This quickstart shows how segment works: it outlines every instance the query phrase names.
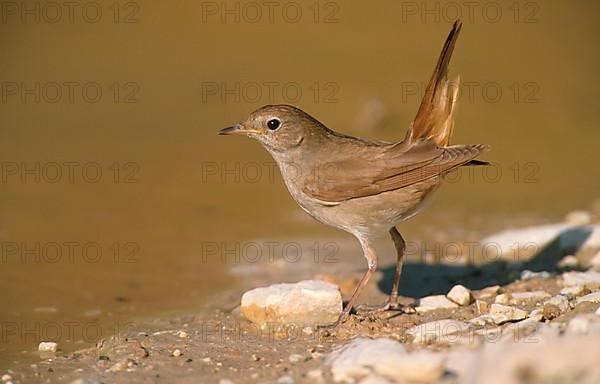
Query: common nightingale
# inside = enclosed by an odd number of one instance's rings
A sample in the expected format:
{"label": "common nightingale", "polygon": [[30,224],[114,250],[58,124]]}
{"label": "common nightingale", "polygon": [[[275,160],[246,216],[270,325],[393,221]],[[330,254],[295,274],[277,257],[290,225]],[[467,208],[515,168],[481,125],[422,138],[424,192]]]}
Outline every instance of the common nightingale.
{"label": "common nightingale", "polygon": [[336,322],[329,326],[337,326],[346,318],[359,295],[377,268],[378,258],[373,245],[374,240],[389,232],[397,251],[397,263],[391,293],[386,302],[372,309],[377,311],[399,308],[398,289],[405,247],[405,241],[395,226],[415,215],[441,183],[444,174],[459,166],[487,164],[474,159],[489,147],[481,144],[449,145],[454,123],[453,118],[458,90],[457,83],[448,81],[447,68],[461,28],[461,21],[456,21],[447,38],[415,118],[401,142],[391,142],[354,137],[331,130],[301,109],[287,105],[267,105],[255,111],[240,123],[218,131],[222,135],[244,135],[259,141],[277,163],[289,192],[302,209],[321,222],[348,232],[358,238],[369,267]]}

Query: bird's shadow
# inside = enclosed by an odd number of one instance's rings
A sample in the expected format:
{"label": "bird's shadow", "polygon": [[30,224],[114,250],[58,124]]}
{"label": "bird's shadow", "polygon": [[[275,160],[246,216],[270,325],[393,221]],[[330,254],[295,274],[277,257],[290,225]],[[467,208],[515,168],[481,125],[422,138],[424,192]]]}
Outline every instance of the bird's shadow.
{"label": "bird's shadow", "polygon": [[[564,230],[553,241],[546,245],[530,259],[524,262],[499,260],[475,266],[460,265],[456,263],[428,264],[405,260],[400,280],[399,295],[416,298],[437,294],[446,294],[455,284],[461,284],[471,289],[475,290],[494,285],[506,285],[518,279],[524,270],[558,272],[564,270],[558,267],[558,261],[568,255],[576,253],[592,232],[592,228],[581,227]],[[395,265],[382,268],[383,277],[378,283],[378,288],[384,293],[390,292],[395,272]]]}

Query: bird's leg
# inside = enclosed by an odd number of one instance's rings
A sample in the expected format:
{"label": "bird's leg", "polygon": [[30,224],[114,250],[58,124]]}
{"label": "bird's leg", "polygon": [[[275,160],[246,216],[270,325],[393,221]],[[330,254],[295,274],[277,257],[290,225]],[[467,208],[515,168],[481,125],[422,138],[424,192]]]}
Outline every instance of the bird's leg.
{"label": "bird's leg", "polygon": [[319,326],[318,328],[337,328],[342,323],[343,323],[350,312],[356,300],[368,282],[372,274],[376,271],[377,265],[377,257],[371,244],[366,239],[359,239],[366,259],[368,263],[368,269],[360,281],[357,287],[346,305],[336,321],[333,323]]}
{"label": "bird's leg", "polygon": [[360,311],[361,314],[367,314],[380,312],[388,310],[394,310],[401,307],[398,302],[398,292],[400,277],[402,269],[405,247],[405,242],[401,235],[397,230],[396,227],[392,227],[389,232],[394,243],[397,253],[397,261],[392,289],[388,298],[383,304],[375,306],[361,306]]}

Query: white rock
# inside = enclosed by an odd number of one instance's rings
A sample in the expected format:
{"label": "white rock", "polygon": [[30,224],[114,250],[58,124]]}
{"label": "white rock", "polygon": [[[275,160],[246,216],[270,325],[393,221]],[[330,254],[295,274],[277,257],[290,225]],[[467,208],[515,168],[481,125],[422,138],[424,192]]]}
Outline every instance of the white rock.
{"label": "white rock", "polygon": [[481,299],[488,298],[495,296],[499,293],[501,287],[498,285],[488,287],[484,288],[475,294]]}
{"label": "white rock", "polygon": [[507,294],[509,293],[505,294],[501,294],[497,296],[496,297],[494,302],[498,304],[509,304],[512,298],[511,294]]}
{"label": "white rock", "polygon": [[572,255],[568,255],[561,259],[558,263],[558,267],[563,268],[576,268],[580,265],[580,261],[579,260],[576,256]]}
{"label": "white rock", "polygon": [[10,381],[12,380],[12,376],[8,374],[4,374],[3,376],[2,374],[1,380],[4,382]]}
{"label": "white rock", "polygon": [[448,319],[433,321],[418,325],[411,328],[406,332],[414,337],[413,343],[430,343],[437,342],[454,343],[460,340],[460,336],[458,334],[468,331],[470,328],[467,323],[460,321]]}
{"label": "white rock", "polygon": [[525,319],[527,317],[528,313],[525,311],[515,307],[498,304],[491,304],[490,314],[493,318],[495,324],[502,324],[511,321],[516,321]]}
{"label": "white rock", "polygon": [[563,284],[566,286],[571,286],[580,285],[592,290],[600,288],[600,272],[591,271],[581,272],[572,272],[566,272],[562,274]]}
{"label": "white rock", "polygon": [[361,337],[351,341],[333,352],[327,357],[327,363],[331,366],[334,382],[353,382],[366,376],[374,374],[395,382],[437,382],[444,373],[444,354],[427,351],[416,351],[408,353],[400,343],[386,338],[370,339]]}
{"label": "white rock", "polygon": [[287,375],[286,375],[279,377],[276,382],[278,384],[294,384],[294,380],[291,376]]}
{"label": "white rock", "polygon": [[322,281],[306,280],[293,284],[277,284],[266,287],[253,289],[243,294],[241,302],[241,312],[249,320],[260,325],[267,323],[279,323],[283,325],[290,323],[305,325],[324,324],[336,321],[342,309],[342,299],[340,291],[336,285]]}
{"label": "white rock", "polygon": [[544,317],[543,314],[543,309],[539,308],[532,310],[530,314],[528,315],[528,319],[530,319],[538,322],[542,321]]}
{"label": "white rock", "polygon": [[567,334],[577,334],[584,335],[589,333],[591,326],[593,322],[597,322],[597,317],[593,314],[578,314],[569,321],[566,331]]}
{"label": "white rock", "polygon": [[595,313],[596,315],[600,316],[600,308],[599,306]]}
{"label": "white rock", "polygon": [[289,359],[290,363],[295,364],[304,360],[304,356],[303,356],[299,354],[291,354],[288,358],[288,361]]}
{"label": "white rock", "polygon": [[323,373],[321,369],[313,369],[309,371],[308,371],[306,377],[312,382],[322,382],[323,380]]}
{"label": "white rock", "polygon": [[590,224],[592,220],[592,218],[589,212],[580,210],[575,210],[577,211],[572,211],[568,213],[565,217],[565,221],[568,223],[579,226],[582,226]]}
{"label": "white rock", "polygon": [[432,296],[423,297],[419,301],[419,305],[416,309],[416,311],[421,313],[441,309],[451,309],[458,308],[457,304],[447,299],[445,295],[434,295]]}
{"label": "white rock", "polygon": [[600,303],[600,291],[597,291],[584,296],[578,298],[577,300],[577,304],[584,302]]}
{"label": "white rock", "polygon": [[530,291],[528,292],[515,292],[511,293],[512,302],[526,301],[531,300],[536,301],[540,301],[551,297],[551,295],[544,291]]}
{"label": "white rock", "polygon": [[566,287],[560,290],[560,294],[563,295],[578,296],[582,295],[585,291],[585,287],[582,285],[576,285],[572,286]]}
{"label": "white rock", "polygon": [[494,324],[494,317],[488,313],[489,314],[484,314],[475,318],[468,320],[467,323],[476,326],[480,327],[484,326],[488,324]]}
{"label": "white rock", "polygon": [[472,300],[472,296],[471,291],[467,288],[461,285],[456,285],[447,293],[447,298],[457,304],[463,306],[468,306]]}
{"label": "white rock", "polygon": [[172,356],[177,357],[181,356],[182,354],[181,350],[179,349],[175,349],[174,351],[173,349]]}
{"label": "white rock", "polygon": [[218,383],[221,384],[234,384],[234,382],[232,380],[228,379],[220,379]]}
{"label": "white rock", "polygon": [[38,346],[38,351],[41,352],[49,352],[53,353],[57,351],[58,347],[57,343],[55,342],[40,342]]}
{"label": "white rock", "polygon": [[523,270],[520,275],[520,279],[524,281],[535,279],[547,279],[551,277],[551,275],[548,271],[535,272],[528,270]]}
{"label": "white rock", "polygon": [[550,305],[554,305],[559,308],[562,314],[569,310],[570,307],[568,299],[565,296],[561,295],[557,295],[546,301],[543,305],[549,304]]}

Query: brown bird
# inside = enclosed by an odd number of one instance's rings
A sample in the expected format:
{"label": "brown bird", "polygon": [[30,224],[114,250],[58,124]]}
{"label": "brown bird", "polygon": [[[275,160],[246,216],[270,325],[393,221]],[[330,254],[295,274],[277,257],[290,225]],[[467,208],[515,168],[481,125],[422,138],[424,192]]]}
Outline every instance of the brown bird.
{"label": "brown bird", "polygon": [[405,241],[395,226],[416,214],[440,184],[445,173],[459,166],[485,163],[473,159],[489,148],[485,144],[449,145],[454,123],[453,118],[458,87],[447,80],[447,68],[462,24],[457,20],[448,36],[416,116],[404,139],[399,142],[388,142],[354,137],[333,131],[300,109],[286,105],[271,105],[260,108],[239,124],[220,130],[221,135],[246,135],[259,141],[278,164],[284,181],[292,197],[306,212],[321,222],[353,234],[359,240],[369,268],[333,326],[337,326],[348,315],[360,293],[377,267],[377,257],[373,244],[375,239],[389,232],[397,250],[397,262],[393,286],[388,301],[373,310],[384,310],[398,308],[398,289],[405,247]]}

